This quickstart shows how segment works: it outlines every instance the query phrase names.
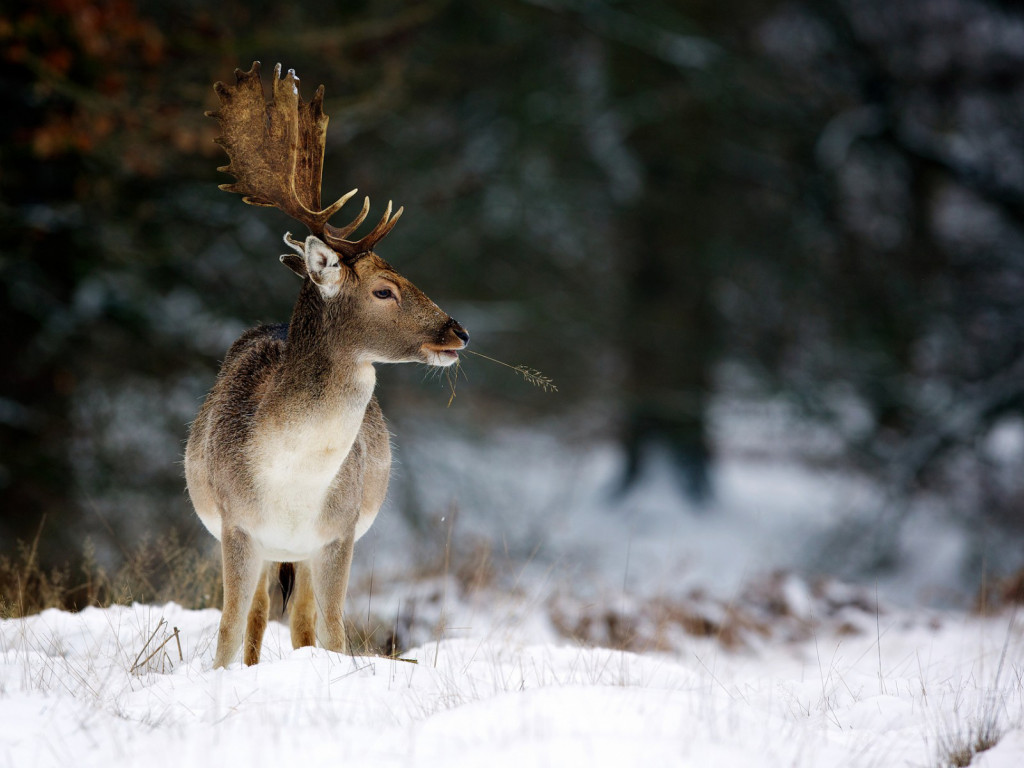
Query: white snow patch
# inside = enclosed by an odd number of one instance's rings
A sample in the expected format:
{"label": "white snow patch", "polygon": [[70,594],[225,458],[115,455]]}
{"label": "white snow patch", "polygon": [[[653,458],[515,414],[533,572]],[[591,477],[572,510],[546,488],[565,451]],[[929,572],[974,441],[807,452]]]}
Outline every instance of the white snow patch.
{"label": "white snow patch", "polygon": [[[172,604],[87,610],[74,615],[51,610],[26,619],[0,621],[0,766],[63,766],[302,765],[339,764],[430,768],[483,764],[495,766],[626,765],[807,766],[937,765],[939,736],[967,734],[971,723],[993,717],[1000,737],[994,748],[977,756],[974,765],[1002,768],[1024,764],[1023,623],[942,613],[885,615],[876,634],[849,636],[823,634],[805,642],[767,645],[756,652],[727,653],[711,641],[694,640],[685,654],[640,654],[564,645],[525,629],[515,640],[490,630],[506,623],[499,607],[459,639],[426,644],[403,654],[409,661],[339,655],[319,649],[290,650],[286,628],[271,621],[260,666],[211,670],[218,611],[188,611]],[[171,636],[166,652],[134,674],[129,669],[161,619],[167,622],[155,640]],[[169,631],[180,628],[182,659]]]}

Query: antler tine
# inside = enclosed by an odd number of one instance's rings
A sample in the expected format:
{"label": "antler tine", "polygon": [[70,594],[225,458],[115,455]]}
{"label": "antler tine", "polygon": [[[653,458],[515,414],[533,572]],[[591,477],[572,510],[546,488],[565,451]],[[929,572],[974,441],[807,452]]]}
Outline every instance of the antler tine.
{"label": "antler tine", "polygon": [[374,228],[368,234],[356,241],[346,240],[342,238],[359,226],[365,218],[369,209],[369,198],[365,198],[363,208],[359,216],[349,225],[341,229],[328,225],[325,231],[326,240],[336,250],[350,256],[354,256],[372,250],[373,246],[389,233],[405,209],[401,208],[392,216],[393,201],[389,201],[386,209],[382,217]]}
{"label": "antler tine", "polygon": [[327,216],[328,219],[344,206],[358,191],[358,189],[353,189],[347,193],[322,212]]}
{"label": "antler tine", "polygon": [[[333,244],[335,241],[349,243],[343,239],[358,228],[365,219],[368,214],[370,207],[369,196],[364,197],[364,203],[360,212],[349,224],[341,228],[337,228],[332,225],[325,226],[325,234],[329,243]],[[356,192],[354,189],[346,198],[346,199]]]}
{"label": "antler tine", "polygon": [[382,217],[373,230],[358,241],[357,247],[363,250],[370,250],[375,244],[389,233],[405,210],[402,206],[393,216],[391,215],[393,203],[389,200],[386,210]]}

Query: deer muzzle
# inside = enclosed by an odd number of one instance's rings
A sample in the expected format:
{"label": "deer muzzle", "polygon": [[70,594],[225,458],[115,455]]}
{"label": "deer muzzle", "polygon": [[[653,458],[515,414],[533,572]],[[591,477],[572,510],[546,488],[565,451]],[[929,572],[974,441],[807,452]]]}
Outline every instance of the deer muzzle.
{"label": "deer muzzle", "polygon": [[469,340],[469,334],[462,325],[452,318],[449,318],[438,335],[438,342],[428,342],[422,345],[422,349],[429,363],[433,365],[445,367],[454,364],[458,359],[458,351],[466,347]]}

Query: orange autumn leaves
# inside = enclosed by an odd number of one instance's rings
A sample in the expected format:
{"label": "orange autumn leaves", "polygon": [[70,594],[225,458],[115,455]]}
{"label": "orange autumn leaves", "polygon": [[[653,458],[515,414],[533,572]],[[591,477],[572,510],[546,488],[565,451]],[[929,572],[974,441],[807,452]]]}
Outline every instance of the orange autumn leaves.
{"label": "orange autumn leaves", "polygon": [[[196,85],[210,79],[202,64],[210,65],[209,59],[198,58],[181,67],[184,50],[163,32],[156,20],[143,17],[133,0],[37,0],[29,7],[0,16],[0,57],[24,79],[32,115],[20,121],[11,139],[41,161],[71,153],[109,163],[126,175],[155,176],[173,169],[182,154],[213,154],[213,127],[204,124],[195,104],[203,102],[206,89]],[[180,27],[201,38],[217,30],[201,18],[188,20]],[[169,78],[168,67],[177,74]]]}

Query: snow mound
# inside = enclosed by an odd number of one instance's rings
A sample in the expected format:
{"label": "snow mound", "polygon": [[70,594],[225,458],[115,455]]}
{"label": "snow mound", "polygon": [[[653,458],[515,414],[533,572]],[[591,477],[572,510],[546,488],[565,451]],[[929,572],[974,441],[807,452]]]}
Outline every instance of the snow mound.
{"label": "snow mound", "polygon": [[[169,604],[90,609],[74,614],[51,610],[30,618],[0,621],[0,766],[61,766],[352,765],[417,767],[555,765],[829,766],[938,765],[955,745],[970,744],[986,727],[997,736],[993,747],[976,755],[974,765],[995,768],[1024,765],[1023,623],[1008,616],[986,619],[949,613],[885,613],[873,634],[814,633],[810,637],[729,651],[712,638],[690,638],[682,651],[644,654],[567,644],[531,631],[437,640],[404,652],[401,659],[344,656],[319,649],[290,650],[286,627],[271,621],[259,666],[211,670],[218,611],[191,611]],[[795,612],[809,603],[798,585],[782,584]]]}

